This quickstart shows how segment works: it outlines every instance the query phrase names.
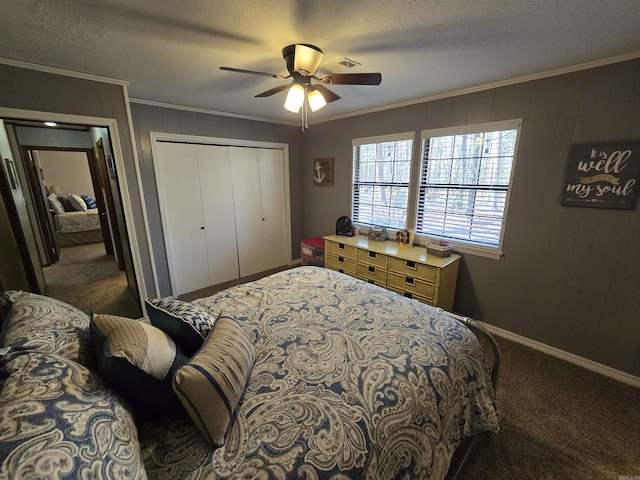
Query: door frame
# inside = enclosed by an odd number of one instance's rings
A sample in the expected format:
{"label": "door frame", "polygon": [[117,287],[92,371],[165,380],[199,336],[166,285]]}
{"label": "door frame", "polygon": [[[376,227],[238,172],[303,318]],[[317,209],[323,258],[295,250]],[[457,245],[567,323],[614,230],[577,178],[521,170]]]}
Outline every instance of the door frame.
{"label": "door frame", "polygon": [[[125,221],[125,226],[129,242],[140,307],[144,313],[144,299],[146,290],[141,259],[137,241],[136,227],[134,223],[132,206],[128,188],[120,137],[116,119],[112,118],[84,116],[80,115],[0,107],[0,119],[34,121],[42,122],[49,121],[60,123],[83,125],[94,127],[102,127],[108,129],[116,169],[118,173],[117,180],[119,187]],[[145,214],[145,229],[148,227]],[[140,184],[139,179],[136,179],[136,183]]]}
{"label": "door frame", "polygon": [[[291,242],[291,218],[290,195],[289,160],[289,149],[288,144],[284,143],[269,142],[240,139],[213,137],[157,132],[149,132],[151,144],[152,163],[157,156],[157,145],[161,142],[187,143],[191,144],[212,145],[229,147],[264,148],[281,150],[283,155],[285,211],[285,242],[286,260],[288,265],[292,265]],[[166,258],[160,259],[156,257],[152,263],[155,272],[158,268],[155,262],[163,260],[166,262],[166,270],[169,275],[170,284],[172,290],[171,295],[175,296],[174,280],[171,276],[170,265],[170,261]],[[163,216],[164,207],[162,195],[157,192],[161,216],[162,229],[166,229]],[[157,175],[156,173],[156,188],[159,188]],[[149,225],[145,223],[145,228],[149,231]],[[162,239],[166,247],[166,238]],[[154,162],[154,171],[156,170]],[[147,222],[146,216],[144,221]]]}

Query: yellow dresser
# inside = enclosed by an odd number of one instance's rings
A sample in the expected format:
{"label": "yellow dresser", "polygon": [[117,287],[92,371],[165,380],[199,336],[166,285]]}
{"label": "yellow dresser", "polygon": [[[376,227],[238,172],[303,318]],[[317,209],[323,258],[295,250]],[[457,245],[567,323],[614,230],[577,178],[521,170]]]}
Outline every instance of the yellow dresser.
{"label": "yellow dresser", "polygon": [[442,258],[427,254],[425,247],[398,248],[398,242],[388,241],[382,242],[370,241],[367,236],[359,236],[351,237],[331,235],[325,237],[325,267],[338,271],[380,286],[421,302],[448,310],[453,308],[458,271],[461,257],[456,254]]}

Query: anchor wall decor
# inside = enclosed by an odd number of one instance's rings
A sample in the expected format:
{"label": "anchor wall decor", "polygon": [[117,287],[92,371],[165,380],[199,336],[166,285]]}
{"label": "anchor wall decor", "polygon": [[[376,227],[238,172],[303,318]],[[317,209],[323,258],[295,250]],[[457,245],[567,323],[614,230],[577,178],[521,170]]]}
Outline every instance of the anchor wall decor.
{"label": "anchor wall decor", "polygon": [[333,186],[333,170],[334,158],[321,158],[313,160],[313,180],[314,186],[326,186],[330,187]]}

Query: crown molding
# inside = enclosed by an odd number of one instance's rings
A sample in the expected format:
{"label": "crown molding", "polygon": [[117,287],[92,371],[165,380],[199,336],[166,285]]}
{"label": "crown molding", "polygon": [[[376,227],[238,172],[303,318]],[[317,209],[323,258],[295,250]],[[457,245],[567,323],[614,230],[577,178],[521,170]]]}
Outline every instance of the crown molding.
{"label": "crown molding", "polygon": [[255,117],[251,116],[211,110],[193,107],[182,106],[174,104],[129,97],[129,102],[134,103],[145,105],[191,112],[207,114],[241,119],[262,122],[280,124],[290,126],[295,126],[299,123],[288,122],[259,117]]}
{"label": "crown molding", "polygon": [[80,72],[39,64],[22,61],[4,57],[0,57],[0,64],[2,64],[50,73],[77,78],[105,83],[120,85],[124,86],[130,83],[127,81]]}

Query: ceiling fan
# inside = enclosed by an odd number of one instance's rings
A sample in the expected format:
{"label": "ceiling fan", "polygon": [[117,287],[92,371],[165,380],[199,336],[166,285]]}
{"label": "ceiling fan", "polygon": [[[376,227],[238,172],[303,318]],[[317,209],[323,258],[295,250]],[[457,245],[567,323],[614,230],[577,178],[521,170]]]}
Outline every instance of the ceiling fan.
{"label": "ceiling fan", "polygon": [[282,54],[289,74],[285,76],[278,74],[255,71],[221,66],[220,70],[272,77],[281,80],[292,79],[290,83],[278,86],[258,94],[254,97],[268,97],[288,89],[288,93],[284,105],[287,110],[297,114],[303,108],[303,122],[302,129],[309,128],[306,121],[307,113],[307,103],[313,113],[328,104],[341,98],[324,85],[380,85],[382,78],[381,73],[343,73],[325,74],[318,77],[316,73],[324,55],[321,49],[313,45],[307,44],[293,44],[282,48]]}

